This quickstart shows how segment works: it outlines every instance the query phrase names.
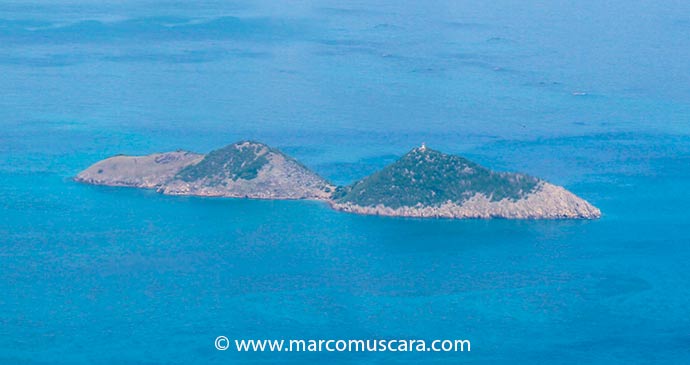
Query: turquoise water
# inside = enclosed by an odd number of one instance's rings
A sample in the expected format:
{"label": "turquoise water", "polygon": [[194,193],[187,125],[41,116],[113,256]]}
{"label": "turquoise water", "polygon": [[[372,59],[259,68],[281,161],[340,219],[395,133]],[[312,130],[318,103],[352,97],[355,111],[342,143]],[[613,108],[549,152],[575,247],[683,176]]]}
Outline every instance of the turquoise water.
{"label": "turquoise water", "polygon": [[[277,5],[272,2],[199,2],[194,4],[126,1],[108,5],[83,1],[52,3],[3,2],[0,9],[0,364],[134,364],[323,363],[678,363],[690,363],[689,283],[690,123],[690,7],[682,2],[532,3],[501,1],[480,5],[467,2],[348,4],[330,2]],[[154,192],[74,184],[70,177],[97,160],[119,153],[139,154],[183,148],[204,152],[248,137],[277,146],[336,183],[346,184],[375,170],[423,142],[439,150],[461,154],[494,169],[526,172],[567,187],[603,210],[603,219],[595,221],[420,220],[359,216],[335,212],[317,202],[231,200],[160,196]],[[379,338],[470,339],[472,352],[453,354],[243,354],[215,351],[213,341],[219,334],[234,338]]]}

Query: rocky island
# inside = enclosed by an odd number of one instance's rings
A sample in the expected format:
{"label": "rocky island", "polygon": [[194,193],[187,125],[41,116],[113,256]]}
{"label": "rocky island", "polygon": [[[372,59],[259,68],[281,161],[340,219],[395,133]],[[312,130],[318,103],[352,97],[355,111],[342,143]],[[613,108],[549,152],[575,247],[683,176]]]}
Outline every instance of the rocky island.
{"label": "rocky island", "polygon": [[524,174],[492,171],[459,156],[445,154],[423,146],[413,149],[393,164],[349,186],[339,189],[332,195],[331,206],[338,210],[363,214],[415,217],[546,219],[567,218],[598,218],[602,214],[597,208],[563,188]]}
{"label": "rocky island", "polygon": [[184,151],[169,152],[137,157],[129,156],[116,156],[100,161],[77,175],[76,181],[99,185],[124,186],[155,189],[162,194],[265,199],[328,199],[335,187],[292,158],[273,148],[261,143],[249,141],[242,141],[211,152],[205,155]]}
{"label": "rocky island", "polygon": [[294,159],[273,148],[258,142],[242,141],[211,152],[206,155],[185,151],[161,153],[144,156],[115,156],[98,162],[77,175],[74,180],[90,184],[155,189],[162,194],[267,199],[309,199],[326,201],[336,210],[362,214],[413,217],[465,218],[554,219],[591,219],[601,217],[601,212],[597,208],[563,188],[522,173],[495,172],[459,156],[445,154],[423,146],[412,150],[394,163],[373,174],[345,187],[336,187]]}

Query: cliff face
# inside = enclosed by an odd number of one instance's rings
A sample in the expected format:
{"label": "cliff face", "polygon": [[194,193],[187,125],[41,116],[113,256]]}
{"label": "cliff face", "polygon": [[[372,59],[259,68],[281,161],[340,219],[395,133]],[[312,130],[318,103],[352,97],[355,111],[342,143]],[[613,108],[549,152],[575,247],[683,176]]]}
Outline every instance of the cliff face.
{"label": "cliff face", "polygon": [[587,202],[564,189],[528,175],[492,171],[458,156],[448,155],[423,147],[411,151],[396,162],[380,171],[336,192],[331,203],[334,209],[355,213],[392,216],[462,218],[510,218],[514,219],[537,218],[598,218],[601,214],[599,210]]}

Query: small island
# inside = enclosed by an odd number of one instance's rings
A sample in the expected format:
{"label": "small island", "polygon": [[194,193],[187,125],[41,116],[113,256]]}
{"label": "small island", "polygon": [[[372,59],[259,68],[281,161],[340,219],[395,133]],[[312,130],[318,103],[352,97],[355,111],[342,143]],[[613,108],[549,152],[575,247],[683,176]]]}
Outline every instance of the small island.
{"label": "small island", "polygon": [[600,210],[563,188],[525,174],[493,171],[459,156],[445,154],[422,145],[412,150],[391,165],[348,186],[337,187],[310,170],[293,158],[260,142],[242,141],[203,155],[186,151],[179,151],[141,156],[115,156],[98,162],[77,175],[74,180],[90,184],[155,189],[162,194],[263,199],[305,199],[326,201],[336,210],[360,214],[411,217],[541,219],[595,219],[601,216]]}
{"label": "small island", "polygon": [[100,161],[77,175],[77,181],[98,185],[121,186],[155,189],[163,194],[178,195],[264,199],[307,199],[324,200],[329,198],[335,187],[294,159],[273,148],[261,143],[249,141],[242,141],[211,152],[206,155],[185,151],[162,153],[145,156],[116,156]]}

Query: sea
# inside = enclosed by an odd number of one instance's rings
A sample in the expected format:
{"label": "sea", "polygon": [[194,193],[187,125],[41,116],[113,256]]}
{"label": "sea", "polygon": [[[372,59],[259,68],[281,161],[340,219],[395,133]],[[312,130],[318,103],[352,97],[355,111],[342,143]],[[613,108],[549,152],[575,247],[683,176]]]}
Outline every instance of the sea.
{"label": "sea", "polygon": [[[7,0],[0,2],[0,364],[380,364],[689,364],[690,358],[690,4],[686,1],[388,1],[183,1]],[[96,161],[117,154],[136,155],[183,149],[204,153],[246,138],[277,146],[335,184],[347,185],[377,170],[420,144],[463,156],[495,170],[524,172],[563,186],[603,210],[600,220],[459,220],[377,217],[335,212],[323,203],[163,196],[152,191],[78,184],[72,177]],[[213,344],[218,335],[234,340],[462,339],[471,341],[470,352],[258,352],[218,351]]]}

